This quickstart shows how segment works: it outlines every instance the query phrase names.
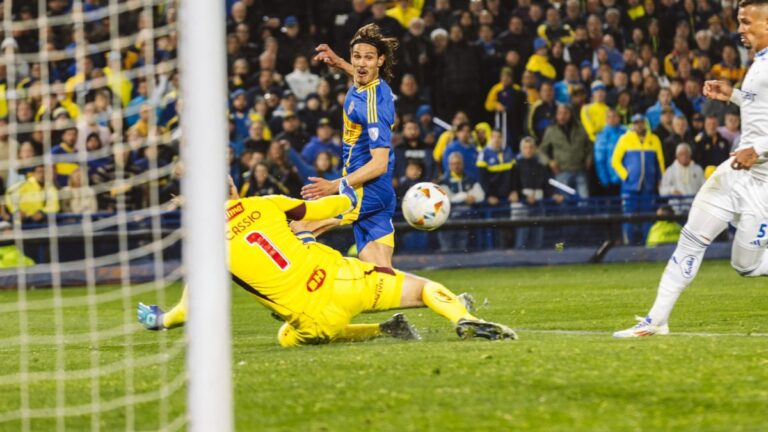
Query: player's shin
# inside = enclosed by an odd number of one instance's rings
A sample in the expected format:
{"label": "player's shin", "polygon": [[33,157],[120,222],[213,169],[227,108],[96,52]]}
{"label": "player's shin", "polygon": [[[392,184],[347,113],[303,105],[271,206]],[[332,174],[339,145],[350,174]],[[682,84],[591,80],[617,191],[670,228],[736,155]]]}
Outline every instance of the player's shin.
{"label": "player's shin", "polygon": [[163,319],[163,324],[164,328],[168,329],[184,325],[186,320],[188,304],[187,289],[185,286],[180,301],[173,308],[164,314]]}
{"label": "player's shin", "polygon": [[455,325],[459,320],[464,319],[476,320],[477,318],[470,314],[462,302],[458,299],[456,295],[441,284],[433,281],[428,281],[422,289],[422,300],[426,306],[435,312],[451,321]]}
{"label": "player's shin", "polygon": [[682,230],[677,246],[663,273],[655,302],[648,315],[654,325],[662,325],[666,324],[673,308],[682,291],[693,281],[698,271],[707,248],[715,237],[727,227],[727,223],[716,219],[704,212],[698,211],[694,208],[689,217],[689,221]]}

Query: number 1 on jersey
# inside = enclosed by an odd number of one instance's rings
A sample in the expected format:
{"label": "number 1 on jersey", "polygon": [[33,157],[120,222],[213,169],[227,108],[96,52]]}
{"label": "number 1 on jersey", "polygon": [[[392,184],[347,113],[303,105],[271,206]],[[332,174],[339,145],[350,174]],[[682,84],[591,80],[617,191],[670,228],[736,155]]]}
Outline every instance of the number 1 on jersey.
{"label": "number 1 on jersey", "polygon": [[290,262],[286,256],[265,236],[261,233],[257,231],[252,231],[245,236],[245,241],[249,243],[252,246],[259,246],[275,264],[283,271],[287,270],[290,266]]}

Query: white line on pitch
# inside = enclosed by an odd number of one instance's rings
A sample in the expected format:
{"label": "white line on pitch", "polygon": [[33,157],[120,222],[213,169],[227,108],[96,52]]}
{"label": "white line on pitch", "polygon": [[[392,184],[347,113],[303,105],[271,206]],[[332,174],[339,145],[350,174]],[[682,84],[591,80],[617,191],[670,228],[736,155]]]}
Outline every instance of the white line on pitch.
{"label": "white line on pitch", "polygon": [[[586,335],[611,336],[613,332],[607,331],[572,330],[544,329],[515,329],[522,333],[560,334],[567,335]],[[768,337],[768,333],[720,333],[698,332],[671,332],[668,336],[706,337]]]}

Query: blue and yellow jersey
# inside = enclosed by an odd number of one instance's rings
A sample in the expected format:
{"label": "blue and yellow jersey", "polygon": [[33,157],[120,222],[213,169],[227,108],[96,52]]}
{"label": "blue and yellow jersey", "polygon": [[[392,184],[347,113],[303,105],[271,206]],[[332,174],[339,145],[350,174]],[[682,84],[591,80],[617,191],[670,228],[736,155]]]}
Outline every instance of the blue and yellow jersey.
{"label": "blue and yellow jersey", "polygon": [[[378,148],[391,148],[391,132],[394,122],[394,97],[390,88],[385,81],[378,79],[364,86],[350,88],[345,99],[343,117],[343,174],[345,176],[359,169],[372,159],[371,150]],[[386,173],[364,185],[366,195],[374,194],[382,198],[394,195],[392,184],[392,174],[394,170],[394,152],[390,150],[388,168]]]}
{"label": "blue and yellow jersey", "polygon": [[75,149],[68,146],[63,143],[52,148],[51,151],[55,165],[56,183],[61,187],[67,186],[69,177],[79,166]]}
{"label": "blue and yellow jersey", "polygon": [[489,146],[486,146],[479,154],[476,165],[477,167],[490,173],[499,173],[512,170],[515,164],[515,159],[511,148],[505,147],[498,152]]}

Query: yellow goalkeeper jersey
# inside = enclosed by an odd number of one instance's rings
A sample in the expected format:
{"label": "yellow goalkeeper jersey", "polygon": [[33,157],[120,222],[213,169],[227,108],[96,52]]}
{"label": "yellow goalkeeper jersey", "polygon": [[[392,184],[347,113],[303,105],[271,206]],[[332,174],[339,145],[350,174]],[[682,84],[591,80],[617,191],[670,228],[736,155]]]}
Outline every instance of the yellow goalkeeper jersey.
{"label": "yellow goalkeeper jersey", "polygon": [[291,231],[287,220],[318,220],[334,217],[350,210],[350,199],[344,196],[333,196],[314,201],[304,201],[283,196],[253,197],[228,201],[226,205],[227,231],[226,238],[228,243],[230,271],[236,283],[256,296],[260,302],[280,315],[289,322],[301,321],[302,316],[321,309],[327,304],[338,268],[343,259],[339,252],[316,242],[305,244]]}

